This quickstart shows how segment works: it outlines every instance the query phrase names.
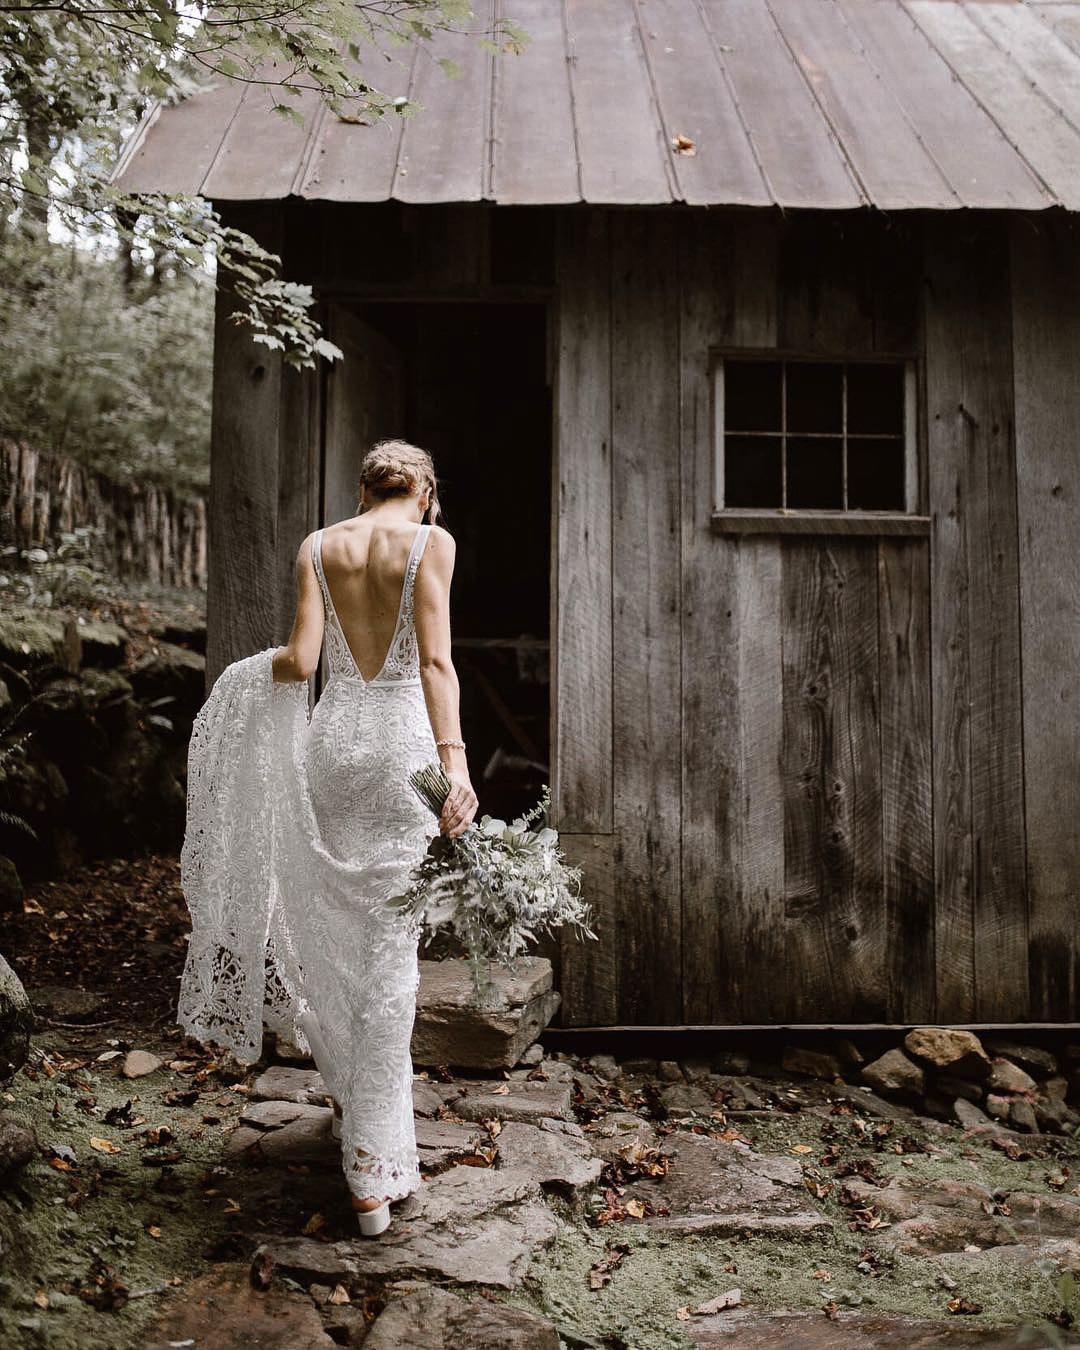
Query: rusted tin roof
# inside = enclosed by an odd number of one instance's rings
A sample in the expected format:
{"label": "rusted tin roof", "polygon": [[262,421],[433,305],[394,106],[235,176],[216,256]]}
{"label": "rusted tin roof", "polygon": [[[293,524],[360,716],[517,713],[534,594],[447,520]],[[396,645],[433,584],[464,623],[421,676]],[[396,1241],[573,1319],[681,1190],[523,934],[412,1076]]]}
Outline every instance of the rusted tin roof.
{"label": "rusted tin roof", "polygon": [[[197,192],[220,201],[289,197],[346,201],[647,204],[675,202],[803,208],[1003,208],[1080,207],[1080,0],[476,0],[478,26],[496,4],[532,36],[523,53],[492,55],[471,37],[444,36],[435,49],[403,48],[381,83],[386,93],[408,95],[424,106],[414,117],[366,125],[345,121],[309,100],[301,127],[273,115],[265,88],[224,84],[183,103],[152,112],[124,152],[116,177],[126,189]],[[433,56],[454,58],[462,76],[448,79]]]}

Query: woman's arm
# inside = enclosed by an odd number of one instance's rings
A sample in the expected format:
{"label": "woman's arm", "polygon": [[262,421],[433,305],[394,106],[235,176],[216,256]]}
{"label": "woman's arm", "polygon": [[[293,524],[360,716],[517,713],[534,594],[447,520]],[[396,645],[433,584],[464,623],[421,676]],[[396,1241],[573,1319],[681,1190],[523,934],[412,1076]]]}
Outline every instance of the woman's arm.
{"label": "woman's arm", "polygon": [[308,535],[302,543],[296,558],[297,608],[288,644],[278,649],[272,660],[273,681],[278,682],[303,682],[317,669],[320,656],[325,618],[323,602],[317,576],[314,569],[311,551],[312,536]]}
{"label": "woman's arm", "polygon": [[[451,658],[449,595],[456,551],[454,538],[439,527],[433,527],[416,576],[414,594],[414,619],[418,645],[421,679],[433,734],[436,740],[461,740],[459,713],[459,683]],[[438,748],[440,759],[452,786],[440,817],[440,830],[451,838],[462,834],[475,816],[478,799],[470,781],[465,750],[440,744]]]}

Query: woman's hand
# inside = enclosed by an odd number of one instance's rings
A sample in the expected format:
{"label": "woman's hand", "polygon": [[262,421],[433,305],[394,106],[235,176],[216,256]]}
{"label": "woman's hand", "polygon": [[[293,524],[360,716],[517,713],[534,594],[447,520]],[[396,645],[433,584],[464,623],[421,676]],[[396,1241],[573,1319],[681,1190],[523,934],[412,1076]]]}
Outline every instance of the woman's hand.
{"label": "woman's hand", "polygon": [[439,820],[440,831],[452,839],[461,835],[472,821],[476,812],[478,801],[467,772],[457,771],[450,771],[447,775],[451,783],[451,789],[446,799]]}

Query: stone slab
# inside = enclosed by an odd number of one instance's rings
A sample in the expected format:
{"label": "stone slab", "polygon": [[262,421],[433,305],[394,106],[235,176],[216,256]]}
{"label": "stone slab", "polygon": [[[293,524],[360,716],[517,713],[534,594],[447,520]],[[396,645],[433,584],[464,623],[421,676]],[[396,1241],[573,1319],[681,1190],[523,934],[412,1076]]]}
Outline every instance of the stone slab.
{"label": "stone slab", "polygon": [[249,1094],[249,1101],[281,1101],[322,1106],[327,1104],[328,1094],[323,1080],[318,1071],[281,1066],[272,1066],[256,1078]]}
{"label": "stone slab", "polygon": [[467,963],[463,961],[420,962],[420,982],[412,1042],[412,1056],[416,1064],[491,1069],[512,1067],[537,1039],[558,1009],[560,998],[552,986],[551,964],[546,958],[523,958],[513,973],[494,965],[491,971],[493,990],[488,1006],[480,1007]]}
{"label": "stone slab", "polygon": [[553,1350],[559,1350],[560,1337],[550,1322],[534,1313],[482,1299],[468,1300],[441,1288],[430,1287],[390,1302],[375,1322],[363,1343],[367,1350],[401,1350],[405,1347],[437,1347],[441,1350]]}
{"label": "stone slab", "polygon": [[574,1196],[599,1181],[602,1164],[583,1139],[549,1128],[543,1128],[520,1122],[505,1123],[497,1139],[499,1166],[519,1168],[529,1173],[543,1186],[553,1186]]}
{"label": "stone slab", "polygon": [[325,1332],[317,1310],[309,1298],[275,1284],[266,1292],[256,1292],[249,1284],[246,1268],[220,1267],[189,1281],[176,1291],[175,1302],[165,1308],[139,1341],[148,1350],[167,1350],[169,1346],[188,1345],[225,1350],[331,1350],[335,1344]]}
{"label": "stone slab", "polygon": [[476,1153],[480,1146],[488,1143],[486,1133],[477,1125],[464,1125],[446,1121],[417,1119],[415,1123],[416,1141],[421,1167],[426,1171],[448,1167],[464,1156]]}
{"label": "stone slab", "polygon": [[491,1119],[537,1124],[544,1118],[571,1119],[571,1087],[566,1083],[517,1081],[503,1084],[509,1091],[500,1094],[487,1084],[458,1084],[461,1094],[447,1094],[447,1103],[452,1111],[464,1119],[475,1121]]}
{"label": "stone slab", "polygon": [[[683,1327],[698,1350],[713,1350],[717,1347],[735,1347],[739,1350],[946,1350],[1017,1350],[1030,1342],[1021,1339],[1021,1328],[985,1329],[928,1319],[887,1317],[859,1312],[839,1313],[835,1321],[818,1312],[768,1312],[752,1309],[735,1309],[710,1317],[694,1318]],[[1068,1350],[1080,1343],[1070,1337]]]}
{"label": "stone slab", "polygon": [[240,1115],[241,1123],[263,1130],[279,1129],[299,1119],[314,1119],[326,1121],[327,1107],[282,1100],[259,1100],[249,1102]]}

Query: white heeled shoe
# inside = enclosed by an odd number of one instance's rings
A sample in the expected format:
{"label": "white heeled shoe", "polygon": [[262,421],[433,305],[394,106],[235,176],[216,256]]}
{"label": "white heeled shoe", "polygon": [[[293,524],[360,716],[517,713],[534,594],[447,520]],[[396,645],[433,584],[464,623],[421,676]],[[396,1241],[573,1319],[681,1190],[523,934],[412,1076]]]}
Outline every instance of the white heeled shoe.
{"label": "white heeled shoe", "polygon": [[378,1236],[388,1228],[390,1221],[390,1209],[388,1201],[384,1201],[376,1209],[364,1212],[355,1210],[361,1234],[370,1237]]}

